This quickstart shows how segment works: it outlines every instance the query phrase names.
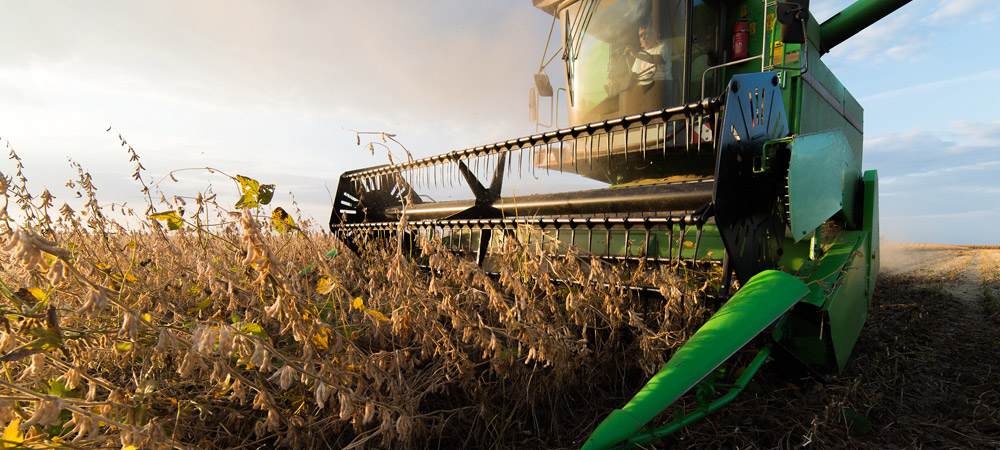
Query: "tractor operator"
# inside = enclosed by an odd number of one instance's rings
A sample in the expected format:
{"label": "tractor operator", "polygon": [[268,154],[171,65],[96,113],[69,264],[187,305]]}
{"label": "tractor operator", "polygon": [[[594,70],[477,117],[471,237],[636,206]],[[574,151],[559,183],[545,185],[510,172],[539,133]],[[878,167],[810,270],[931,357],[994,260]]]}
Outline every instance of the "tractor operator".
{"label": "tractor operator", "polygon": [[642,111],[653,110],[663,104],[663,92],[669,92],[669,84],[671,80],[671,72],[667,64],[669,60],[669,52],[664,42],[653,27],[646,25],[639,28],[638,35],[642,50],[637,51],[630,46],[626,47],[625,52],[634,59],[631,70],[634,75],[635,84],[629,89],[627,102]]}

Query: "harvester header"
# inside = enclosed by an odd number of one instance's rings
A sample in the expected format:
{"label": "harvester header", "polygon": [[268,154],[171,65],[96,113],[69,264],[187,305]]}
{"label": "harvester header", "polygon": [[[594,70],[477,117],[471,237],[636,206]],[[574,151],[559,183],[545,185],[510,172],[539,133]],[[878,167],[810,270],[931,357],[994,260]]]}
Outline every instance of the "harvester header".
{"label": "harvester header", "polygon": [[[550,58],[545,54],[531,90],[531,116],[540,127],[538,105],[565,97],[569,127],[397,164],[358,169],[341,175],[329,228],[349,245],[364,239],[390,237],[415,249],[415,234],[443,240],[448,248],[473,258],[487,273],[493,269],[494,250],[508,243],[546,242],[544,248],[557,255],[572,252],[639,270],[660,264],[672,268],[717,267],[717,290],[710,294],[722,307],[627,404],[613,411],[585,443],[584,448],[628,448],[658,439],[732,401],[773,352],[816,372],[841,372],[866,319],[867,310],[879,269],[877,172],[862,172],[863,109],[820,58],[841,42],[905,4],[908,0],[860,0],[820,25],[809,13],[809,0],[533,0],[535,6],[554,18],[551,36],[560,41],[544,48],[561,48]],[[543,62],[561,54],[567,88],[552,89]],[[660,413],[694,391],[699,406],[668,419]],[[655,295],[656,286],[635,285],[635,295]],[[750,363],[739,365],[734,356],[755,349]],[[732,380],[712,374],[730,365]]]}

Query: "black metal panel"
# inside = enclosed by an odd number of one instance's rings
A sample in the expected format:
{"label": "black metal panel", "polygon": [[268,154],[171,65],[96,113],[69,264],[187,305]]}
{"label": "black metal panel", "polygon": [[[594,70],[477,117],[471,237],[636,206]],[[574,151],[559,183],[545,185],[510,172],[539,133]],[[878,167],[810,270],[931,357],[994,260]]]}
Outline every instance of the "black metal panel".
{"label": "black metal panel", "polygon": [[727,99],[719,141],[720,150],[717,160],[714,199],[716,220],[735,274],[740,282],[744,283],[756,273],[775,267],[782,250],[785,227],[783,194],[787,167],[774,166],[767,170],[761,170],[762,150],[766,142],[785,137],[790,134],[776,72],[766,72],[734,76],[727,90]]}

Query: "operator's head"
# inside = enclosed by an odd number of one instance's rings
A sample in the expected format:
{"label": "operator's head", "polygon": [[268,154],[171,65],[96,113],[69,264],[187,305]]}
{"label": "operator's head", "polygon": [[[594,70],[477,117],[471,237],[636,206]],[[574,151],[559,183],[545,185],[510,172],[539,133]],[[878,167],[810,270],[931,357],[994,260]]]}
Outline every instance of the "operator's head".
{"label": "operator's head", "polygon": [[640,43],[644,49],[649,49],[654,47],[657,45],[659,38],[658,34],[654,28],[648,25],[641,25],[638,34]]}

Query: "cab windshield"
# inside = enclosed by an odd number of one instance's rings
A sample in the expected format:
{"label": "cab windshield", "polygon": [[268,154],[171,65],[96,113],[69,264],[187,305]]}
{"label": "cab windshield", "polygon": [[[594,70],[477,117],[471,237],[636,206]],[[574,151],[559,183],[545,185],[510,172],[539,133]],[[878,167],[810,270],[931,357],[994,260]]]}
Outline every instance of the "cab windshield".
{"label": "cab windshield", "polygon": [[684,104],[683,85],[694,81],[685,77],[687,41],[688,0],[582,0],[562,10],[564,53],[570,97],[569,108],[570,123],[574,125],[592,122]]}

